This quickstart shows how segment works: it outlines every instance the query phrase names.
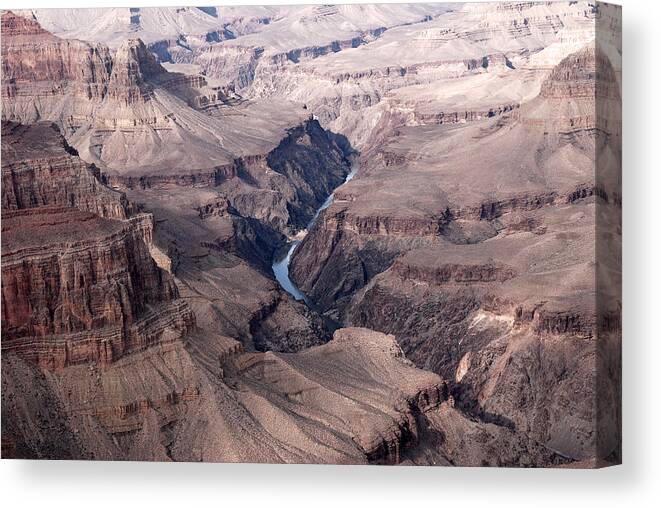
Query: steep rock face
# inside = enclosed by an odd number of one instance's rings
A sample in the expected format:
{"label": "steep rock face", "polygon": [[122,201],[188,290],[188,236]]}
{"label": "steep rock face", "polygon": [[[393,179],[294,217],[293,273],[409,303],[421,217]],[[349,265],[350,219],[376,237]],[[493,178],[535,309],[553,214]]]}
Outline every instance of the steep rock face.
{"label": "steep rock face", "polygon": [[40,26],[34,19],[30,19],[26,17],[13,15],[15,14],[10,11],[6,11],[2,16],[2,23],[1,21],[2,33],[6,36],[12,37],[21,36],[45,36],[49,33]]}
{"label": "steep rock face", "polygon": [[136,102],[150,99],[153,89],[149,84],[150,80],[156,79],[161,75],[166,73],[165,69],[157,62],[154,56],[140,39],[129,39],[119,47],[114,57],[112,71],[108,81],[108,93],[110,97],[124,102],[128,105]]}
{"label": "steep rock face", "polygon": [[130,351],[142,349],[161,340],[172,340],[184,333],[193,325],[193,318],[182,302],[175,302],[178,292],[172,280],[156,266],[139,232],[128,222],[112,221],[73,209],[43,207],[3,213],[3,261],[2,266],[3,350],[14,351],[44,367],[59,368],[82,362],[109,363]]}
{"label": "steep rock face", "polygon": [[64,206],[90,212],[104,218],[128,220],[150,249],[153,255],[158,256],[158,247],[153,244],[153,218],[150,214],[138,211],[136,207],[126,199],[125,195],[104,185],[106,180],[95,165],[86,164],[79,158],[77,153],[60,134],[56,125],[44,122],[28,125],[2,121],[2,151],[3,155],[2,172],[3,191],[2,196],[2,210],[15,210],[45,206]]}
{"label": "steep rock face", "polygon": [[403,279],[408,280],[414,280],[437,285],[448,283],[502,282],[503,282],[515,276],[514,270],[510,267],[501,263],[488,262],[484,264],[458,264],[450,263],[437,266],[414,266],[395,261],[392,267],[393,272]]}
{"label": "steep rock face", "polygon": [[[193,368],[189,357],[180,341],[156,344],[146,350],[132,353],[108,365],[88,364],[71,366],[55,371],[41,371],[14,352],[3,352],[3,391],[2,396],[3,422],[3,438],[13,443],[13,453],[8,457],[54,459],[63,457],[93,460],[169,460],[163,443],[167,443],[167,432],[161,429],[173,424],[185,412],[186,406],[199,396],[199,380],[193,374]],[[40,399],[48,399],[48,404],[39,409]]]}
{"label": "steep rock face", "polygon": [[[365,285],[369,279],[387,268],[397,256],[401,248],[397,241],[382,242],[378,239],[364,243],[359,235],[341,230],[325,228],[327,218],[330,213],[325,213],[294,253],[290,267],[290,276],[304,293],[310,296],[318,307],[335,318],[340,317],[347,302],[355,292]],[[423,238],[415,242],[424,242]],[[355,248],[360,244],[360,250]],[[340,265],[343,269],[338,271]]]}
{"label": "steep rock face", "polygon": [[259,220],[252,217],[244,217],[231,205],[229,199],[225,197],[220,197],[197,207],[199,214],[199,220],[209,223],[215,221],[229,223],[227,234],[218,237],[212,241],[201,241],[200,246],[228,253],[238,256],[267,273],[270,269],[272,260],[278,245],[284,241],[284,236],[280,233]]}
{"label": "steep rock face", "polygon": [[[215,45],[197,50],[194,55],[186,55],[185,62],[194,61],[205,74],[226,82],[232,85],[238,90],[244,89],[250,86],[254,79],[259,60],[263,52],[262,48],[243,47],[237,46]],[[231,73],[227,73],[231,68]]]}
{"label": "steep rock face", "polygon": [[268,166],[274,171],[285,176],[294,190],[294,197],[287,202],[291,214],[290,223],[297,228],[304,228],[317,209],[335,187],[339,186],[349,172],[349,164],[344,151],[316,120],[312,120],[292,130],[288,135],[267,158]]}
{"label": "steep rock face", "polygon": [[33,365],[23,360],[12,353],[3,351],[2,368],[2,459],[15,458],[39,459],[60,457],[67,460],[76,457],[83,459],[93,458],[78,439],[68,424],[65,406],[59,398],[43,373],[37,371]]}
{"label": "steep rock face", "polygon": [[501,467],[533,467],[538,464],[545,464],[551,466],[558,466],[568,463],[567,459],[526,438],[524,434],[518,433],[507,427],[496,423],[482,421],[462,411],[456,403],[455,398],[451,396],[435,409],[424,414],[419,423],[420,432],[419,445],[405,452],[402,463],[412,465],[440,465],[472,467],[478,466]]}
{"label": "steep rock face", "polygon": [[[604,458],[610,457],[615,447],[614,441],[608,444],[608,448],[597,450],[598,434],[595,423],[597,417],[595,401],[599,395],[595,390],[597,345],[595,339],[581,340],[555,333],[536,333],[523,327],[502,338],[497,339],[471,357],[467,371],[456,389],[459,402],[468,412],[475,411],[484,418],[510,428],[569,460],[583,460],[597,456]],[[613,395],[610,388],[602,394],[606,400]],[[575,393],[582,393],[582,398],[576,398]]]}
{"label": "steep rock face", "polygon": [[504,105],[496,105],[487,109],[483,109],[458,111],[444,111],[432,113],[422,112],[416,111],[414,115],[414,119],[417,123],[425,125],[432,124],[456,124],[477,121],[484,119],[502,115],[518,108],[519,104],[508,104]]}
{"label": "steep rock face", "polygon": [[253,315],[249,323],[249,333],[256,350],[293,353],[328,342],[331,338],[330,328],[326,322],[314,312],[300,305],[294,305],[285,297],[279,294],[273,294],[272,298]]}
{"label": "steep rock face", "polygon": [[557,65],[542,84],[539,99],[533,102],[521,112],[524,122],[537,127],[542,126],[548,131],[557,132],[562,136],[574,136],[595,131],[601,134],[605,133],[616,134],[617,126],[612,115],[619,109],[620,91],[615,68],[602,49],[593,42],[581,50],[568,56]]}
{"label": "steep rock face", "polygon": [[77,156],[77,152],[69,146],[53,124],[41,123],[26,126],[10,122],[2,122],[2,181],[3,185],[2,202],[2,209],[20,209],[51,205],[74,207],[106,218],[125,219],[132,213],[132,208],[123,194],[112,190],[101,183],[99,170],[85,163]]}
{"label": "steep rock face", "polygon": [[101,45],[92,45],[76,40],[62,40],[45,31],[36,21],[16,15],[9,10],[2,13],[2,22],[3,100],[25,96],[32,96],[44,100],[48,97],[70,91],[76,96],[83,98],[102,97],[105,93],[105,86],[111,72],[112,62],[109,50]]}
{"label": "steep rock face", "polygon": [[183,172],[179,174],[159,174],[157,173],[137,176],[116,174],[111,173],[104,176],[110,185],[116,188],[130,189],[137,188],[156,188],[169,185],[190,186],[216,186],[227,180],[237,177],[239,173],[239,166],[240,162],[236,161],[230,164],[225,164],[209,168],[202,168],[196,171],[190,172]]}

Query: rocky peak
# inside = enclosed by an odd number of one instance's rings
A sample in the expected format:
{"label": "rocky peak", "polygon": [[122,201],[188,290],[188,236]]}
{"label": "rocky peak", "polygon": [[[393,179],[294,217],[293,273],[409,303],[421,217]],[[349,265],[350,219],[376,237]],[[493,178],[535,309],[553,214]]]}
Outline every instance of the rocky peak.
{"label": "rocky peak", "polygon": [[583,49],[566,57],[555,67],[542,85],[541,96],[557,98],[570,97],[574,98],[579,97],[594,97],[595,92],[596,62],[595,48],[592,44]]}
{"label": "rocky peak", "polygon": [[153,77],[166,72],[166,70],[158,63],[153,55],[140,38],[126,40],[118,49],[115,55],[111,79],[118,80],[124,84],[131,85],[138,85]]}
{"label": "rocky peak", "polygon": [[112,73],[110,77],[109,90],[110,95],[116,98],[123,98],[128,104],[141,100],[148,100],[151,95],[152,87],[148,84],[149,80],[167,72],[157,61],[147,48],[141,39],[129,39],[119,47],[114,57]]}

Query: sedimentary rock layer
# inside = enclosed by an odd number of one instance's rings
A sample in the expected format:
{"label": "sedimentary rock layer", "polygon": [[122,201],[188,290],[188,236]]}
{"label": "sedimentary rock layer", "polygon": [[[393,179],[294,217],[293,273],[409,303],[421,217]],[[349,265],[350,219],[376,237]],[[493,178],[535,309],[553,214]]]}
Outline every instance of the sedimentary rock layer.
{"label": "sedimentary rock layer", "polygon": [[[102,97],[105,93],[105,83],[110,74],[112,63],[110,52],[107,48],[99,45],[92,45],[76,40],[64,41],[47,32],[33,19],[17,16],[9,10],[2,13],[2,25],[3,97],[15,99],[22,96],[31,96],[42,99],[62,93],[63,89],[70,86],[75,94],[82,97]],[[62,65],[52,65],[53,62],[62,62]]]}
{"label": "sedimentary rock layer", "polygon": [[185,333],[193,324],[193,317],[182,302],[176,303],[177,288],[167,274],[156,266],[140,233],[128,221],[114,221],[69,208],[42,207],[3,213],[3,261],[2,265],[3,351],[14,351],[44,367],[61,368],[77,363],[94,362],[106,364],[129,352],[142,349],[161,340],[171,340]]}
{"label": "sedimentary rock layer", "polygon": [[81,160],[76,152],[61,136],[56,126],[45,122],[27,126],[10,122],[2,122],[2,206],[3,210],[31,208],[42,206],[67,206],[90,212],[105,218],[126,219],[133,211],[124,195],[103,185],[99,170]]}

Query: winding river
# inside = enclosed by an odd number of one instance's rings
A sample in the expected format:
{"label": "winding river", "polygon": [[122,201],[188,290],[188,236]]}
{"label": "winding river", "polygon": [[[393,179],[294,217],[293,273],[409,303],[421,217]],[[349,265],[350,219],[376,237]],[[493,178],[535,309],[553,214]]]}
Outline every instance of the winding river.
{"label": "winding river", "polygon": [[[316,211],[304,230],[298,233],[288,245],[285,254],[275,258],[272,265],[272,269],[276,279],[282,288],[297,300],[308,303],[306,296],[299,290],[289,276],[289,267],[293,253],[301,242],[307,233],[313,227],[321,212],[327,208],[334,202],[334,190]],[[353,163],[351,171],[346,177],[344,183],[346,183],[355,177],[358,167],[357,161]]]}

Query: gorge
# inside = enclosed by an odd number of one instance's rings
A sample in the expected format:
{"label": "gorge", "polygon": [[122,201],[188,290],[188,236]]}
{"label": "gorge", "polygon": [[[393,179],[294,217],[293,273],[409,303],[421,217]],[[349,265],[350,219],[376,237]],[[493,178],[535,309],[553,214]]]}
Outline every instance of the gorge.
{"label": "gorge", "polygon": [[[272,269],[275,277],[282,288],[288,293],[293,296],[295,300],[307,302],[305,296],[295,285],[291,280],[289,276],[289,269],[292,257],[294,252],[307,233],[315,224],[320,214],[332,204],[335,190],[328,196],[322,204],[315,212],[311,220],[309,221],[304,230],[298,232],[290,242],[285,246],[284,253],[276,256],[272,265]],[[358,171],[358,164],[354,163],[351,170],[348,174],[343,183],[351,181]]]}
{"label": "gorge", "polygon": [[621,229],[621,11],[605,4],[582,2],[269,6],[198,8],[24,9],[2,12],[2,457],[64,459],[548,467],[598,467],[620,463]]}

